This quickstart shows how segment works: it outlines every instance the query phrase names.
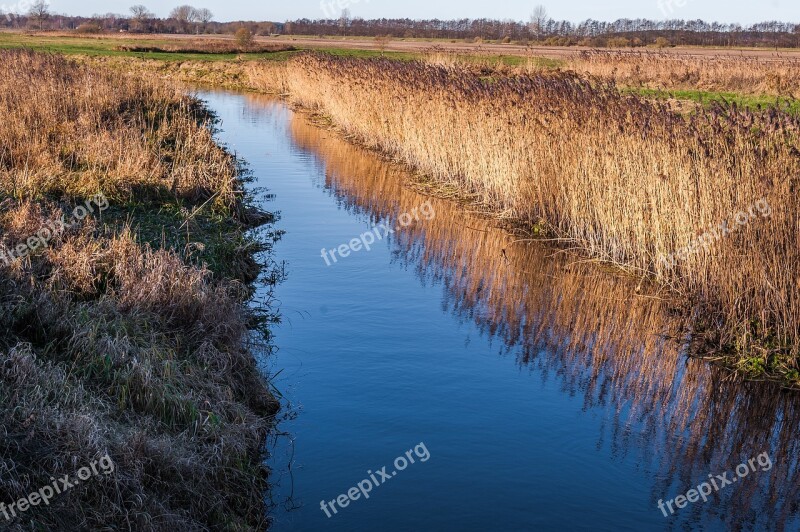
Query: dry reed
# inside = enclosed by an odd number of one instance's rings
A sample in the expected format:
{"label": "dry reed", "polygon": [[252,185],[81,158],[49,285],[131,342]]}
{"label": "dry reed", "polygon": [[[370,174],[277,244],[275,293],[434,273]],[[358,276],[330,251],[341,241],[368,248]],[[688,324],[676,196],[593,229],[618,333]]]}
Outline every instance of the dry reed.
{"label": "dry reed", "polygon": [[[562,73],[483,78],[463,69],[381,60],[364,60],[308,54],[290,61],[282,81],[296,103],[329,116],[344,132],[369,147],[389,153],[437,181],[478,196],[486,206],[503,216],[529,223],[545,222],[556,236],[595,257],[623,266],[642,276],[652,275],[684,296],[699,317],[707,349],[736,349],[735,363],[755,372],[770,371],[797,382],[800,345],[800,301],[796,283],[800,256],[796,194],[800,176],[799,119],[774,112],[757,114],[735,108],[717,108],[685,117],[671,111],[666,105],[619,93],[618,88]],[[769,202],[773,216],[691,255],[672,268],[659,259],[687,246],[697,237],[761,200]]]}

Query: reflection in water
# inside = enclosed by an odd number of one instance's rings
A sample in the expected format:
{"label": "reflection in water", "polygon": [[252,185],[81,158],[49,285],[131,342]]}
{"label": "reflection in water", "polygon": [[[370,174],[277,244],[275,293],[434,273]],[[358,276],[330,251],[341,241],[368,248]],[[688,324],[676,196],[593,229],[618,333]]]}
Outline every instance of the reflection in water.
{"label": "reflection in water", "polygon": [[[724,522],[733,530],[756,528],[798,529],[798,487],[798,394],[782,392],[772,384],[739,382],[723,371],[683,355],[682,323],[670,310],[670,304],[655,295],[642,295],[631,280],[535,242],[520,242],[491,221],[465,213],[466,208],[450,201],[433,199],[437,218],[402,229],[392,239],[394,259],[416,270],[423,283],[444,286],[444,308],[461,319],[473,321],[484,334],[499,343],[502,354],[515,356],[518,364],[560,381],[566,394],[583,394],[585,409],[607,409],[610,422],[598,439],[609,439],[616,454],[634,453],[653,481],[651,489],[654,512],[659,499],[669,500],[707,480],[710,474],[721,474],[767,451],[774,465],[772,471],[751,473],[747,480],[725,488],[706,503],[698,502],[678,512],[671,524],[677,529],[698,523]],[[293,114],[289,128],[296,148],[315,157],[327,177],[323,186],[346,209],[369,217],[373,223],[389,221],[429,200],[408,186],[405,171],[308,123],[303,115]],[[247,113],[270,115],[274,101],[254,96],[248,98]]]}

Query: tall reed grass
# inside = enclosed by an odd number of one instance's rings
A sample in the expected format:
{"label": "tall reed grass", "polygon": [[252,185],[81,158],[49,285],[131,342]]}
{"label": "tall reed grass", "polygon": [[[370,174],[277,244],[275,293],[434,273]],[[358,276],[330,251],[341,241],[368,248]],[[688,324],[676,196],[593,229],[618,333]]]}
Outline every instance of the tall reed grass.
{"label": "tall reed grass", "polygon": [[[329,116],[345,133],[367,146],[390,154],[438,182],[477,196],[487,208],[507,218],[529,223],[545,222],[556,237],[598,259],[618,264],[643,277],[651,276],[681,294],[698,319],[697,337],[707,343],[704,350],[736,351],[733,361],[746,371],[776,373],[798,381],[800,302],[797,288],[799,249],[797,189],[800,182],[799,120],[773,111],[759,114],[732,107],[701,111],[685,118],[663,104],[620,93],[614,85],[559,72],[486,78],[459,68],[381,60],[368,60],[309,54],[293,59],[279,77],[272,66],[264,75],[290,92],[295,103]],[[739,231],[671,267],[658,258],[669,255],[761,199],[772,207],[772,218]]]}
{"label": "tall reed grass", "polygon": [[232,204],[236,199],[235,164],[227,154],[213,142],[211,130],[198,126],[198,120],[211,120],[210,116],[203,117],[196,100],[183,96],[178,89],[147,77],[123,76],[108,69],[79,68],[59,57],[26,53],[4,53],[0,62],[0,113],[3,117],[3,126],[0,130],[0,190],[19,198],[36,198],[45,195],[64,194],[87,197],[101,189],[116,199],[129,199],[146,188],[154,192],[166,191],[190,199],[214,197],[222,204]]}

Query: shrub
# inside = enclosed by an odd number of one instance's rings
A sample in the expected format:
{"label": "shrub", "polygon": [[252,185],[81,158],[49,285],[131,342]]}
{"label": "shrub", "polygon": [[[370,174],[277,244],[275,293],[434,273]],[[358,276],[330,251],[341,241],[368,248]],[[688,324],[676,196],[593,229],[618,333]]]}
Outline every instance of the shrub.
{"label": "shrub", "polygon": [[609,38],[607,42],[607,46],[611,48],[622,48],[631,46],[631,42],[629,39],[622,37],[612,37],[614,38]]}
{"label": "shrub", "polygon": [[102,33],[103,29],[98,22],[90,21],[89,22],[85,22],[79,25],[75,30],[76,33],[85,34],[93,34]]}
{"label": "shrub", "polygon": [[243,48],[249,47],[253,43],[254,37],[252,32],[248,28],[244,27],[240,27],[240,28],[236,30],[234,36],[238,45]]}

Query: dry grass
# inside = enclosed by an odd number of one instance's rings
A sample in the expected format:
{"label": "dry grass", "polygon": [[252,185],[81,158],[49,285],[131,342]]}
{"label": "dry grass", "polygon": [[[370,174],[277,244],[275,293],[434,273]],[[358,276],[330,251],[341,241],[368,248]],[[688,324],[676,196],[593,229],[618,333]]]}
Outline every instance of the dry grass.
{"label": "dry grass", "polygon": [[70,67],[62,58],[24,53],[4,53],[0,66],[0,113],[4,118],[0,136],[0,188],[4,194],[27,198],[58,194],[87,197],[101,190],[117,199],[130,199],[137,190],[150,189],[190,199],[206,199],[214,195],[221,203],[231,205],[235,200],[235,164],[225,152],[214,144],[209,129],[198,127],[198,120],[205,120],[195,100],[183,97],[177,89],[148,80],[127,78],[125,83],[119,83],[119,75],[111,71]]}
{"label": "dry grass", "polygon": [[[117,464],[114,475],[88,481],[4,525],[10,530],[134,529],[139,530],[247,530],[265,527],[263,446],[277,406],[253,359],[249,323],[255,318],[246,304],[247,287],[187,258],[184,250],[163,245],[156,249],[140,239],[133,228],[148,221],[125,210],[124,202],[133,202],[142,209],[160,213],[167,202],[178,202],[187,210],[203,203],[224,220],[239,209],[241,192],[235,160],[216,145],[208,128],[210,119],[198,102],[160,84],[27,52],[0,52],[0,109],[5,119],[0,123],[0,196],[0,245],[5,249],[15,246],[90,195],[102,193],[115,201],[108,212],[84,220],[29,256],[0,267],[0,340],[0,446],[0,502],[11,503],[106,454]],[[239,225],[223,238],[236,238],[245,228]]]}
{"label": "dry grass", "polygon": [[581,52],[577,57],[566,61],[565,68],[614,81],[625,86],[675,90],[682,89],[733,92],[752,95],[767,95],[800,98],[800,59],[777,56],[770,58],[725,55],[715,56],[689,56],[663,52],[645,51],[641,52],[607,51],[596,51]]}
{"label": "dry grass", "polygon": [[[543,74],[485,79],[464,70],[413,63],[335,58],[309,54],[290,61],[283,82],[297,103],[327,115],[353,139],[397,157],[438,182],[478,196],[484,205],[503,217],[536,224],[543,219],[557,238],[597,258],[624,266],[641,276],[653,276],[683,296],[701,319],[706,341],[715,349],[736,348],[734,362],[755,373],[772,372],[797,381],[800,323],[800,301],[797,286],[799,250],[797,190],[800,171],[797,118],[775,113],[756,114],[732,108],[719,108],[685,117],[670,111],[666,105],[620,94],[615,87],[590,82],[570,74]],[[695,237],[727,220],[764,198],[772,205],[773,215],[691,256],[671,269],[657,259],[687,246]]]}

